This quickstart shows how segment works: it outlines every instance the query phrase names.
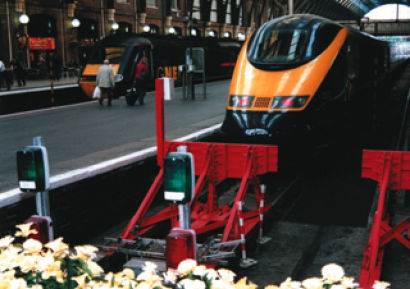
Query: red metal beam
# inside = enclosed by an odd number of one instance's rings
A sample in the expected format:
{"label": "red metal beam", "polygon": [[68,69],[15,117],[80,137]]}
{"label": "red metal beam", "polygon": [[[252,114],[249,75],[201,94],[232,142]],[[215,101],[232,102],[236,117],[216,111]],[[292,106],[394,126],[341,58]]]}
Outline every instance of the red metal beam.
{"label": "red metal beam", "polygon": [[359,280],[360,287],[364,289],[371,289],[374,282],[380,279],[382,265],[384,252],[384,246],[392,240],[396,239],[405,246],[410,249],[410,240],[403,236],[404,231],[410,230],[410,217],[392,227],[388,224],[390,219],[387,210],[388,189],[395,190],[410,189],[410,152],[374,151],[363,151],[362,172],[362,177],[372,179],[378,182],[379,192],[378,206],[373,218],[373,223],[368,243],[366,247],[361,269]]}

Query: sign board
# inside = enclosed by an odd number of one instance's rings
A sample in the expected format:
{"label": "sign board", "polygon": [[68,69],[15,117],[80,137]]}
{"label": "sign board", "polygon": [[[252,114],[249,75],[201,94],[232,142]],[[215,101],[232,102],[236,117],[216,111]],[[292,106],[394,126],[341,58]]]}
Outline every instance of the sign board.
{"label": "sign board", "polygon": [[55,50],[55,38],[51,37],[29,37],[29,49],[32,50]]}
{"label": "sign board", "polygon": [[[194,67],[193,72],[198,73],[204,73],[205,71],[205,53],[204,48],[200,47],[195,47],[191,48],[187,48],[185,53],[187,61],[187,65],[193,65]],[[189,60],[191,60],[190,55],[190,49],[192,49],[192,61]]]}

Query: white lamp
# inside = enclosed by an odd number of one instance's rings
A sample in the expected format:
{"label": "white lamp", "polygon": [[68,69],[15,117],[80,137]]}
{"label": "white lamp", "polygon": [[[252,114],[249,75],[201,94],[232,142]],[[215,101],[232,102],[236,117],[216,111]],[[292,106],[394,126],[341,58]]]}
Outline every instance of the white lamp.
{"label": "white lamp", "polygon": [[215,31],[211,30],[208,32],[209,37],[210,36],[211,37],[215,37]]}
{"label": "white lamp", "polygon": [[174,27],[170,27],[168,30],[169,34],[174,34],[175,32],[175,28]]}
{"label": "white lamp", "polygon": [[19,22],[23,24],[27,24],[30,20],[27,14],[21,14],[19,17]]}
{"label": "white lamp", "polygon": [[144,33],[145,32],[149,32],[150,30],[150,26],[148,25],[144,25],[143,28]]}
{"label": "white lamp", "polygon": [[80,20],[76,18],[74,18],[71,23],[74,28],[76,28],[80,26],[81,24]]}
{"label": "white lamp", "polygon": [[191,29],[191,34],[192,36],[196,36],[197,35],[197,31],[195,29]]}
{"label": "white lamp", "polygon": [[230,33],[228,32],[224,32],[223,36],[224,34],[224,38],[225,36],[226,38],[230,37]]}
{"label": "white lamp", "polygon": [[119,28],[119,24],[117,22],[113,22],[111,26],[112,29],[114,30],[118,30]]}

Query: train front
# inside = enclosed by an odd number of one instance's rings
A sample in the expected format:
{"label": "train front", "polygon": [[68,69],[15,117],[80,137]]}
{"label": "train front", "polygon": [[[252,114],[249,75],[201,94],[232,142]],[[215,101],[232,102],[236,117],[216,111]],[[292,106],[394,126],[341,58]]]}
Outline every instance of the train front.
{"label": "train front", "polygon": [[228,135],[254,138],[259,136],[268,137],[275,142],[279,143],[286,140],[290,140],[295,136],[305,135],[309,130],[310,104],[336,57],[347,35],[347,30],[322,18],[308,15],[292,15],[282,17],[266,23],[257,30],[245,44],[238,58],[231,84],[227,104],[227,109],[222,128],[223,132]]}

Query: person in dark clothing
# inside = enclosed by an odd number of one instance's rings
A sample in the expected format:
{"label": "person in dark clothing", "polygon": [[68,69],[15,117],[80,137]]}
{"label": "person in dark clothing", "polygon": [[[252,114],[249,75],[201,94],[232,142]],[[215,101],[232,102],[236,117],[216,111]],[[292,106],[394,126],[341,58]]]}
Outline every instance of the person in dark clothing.
{"label": "person in dark clothing", "polygon": [[17,81],[19,87],[21,86],[25,86],[26,84],[25,76],[24,74],[24,70],[20,62],[16,58],[12,58],[14,59],[10,63],[13,69],[15,77]]}
{"label": "person in dark clothing", "polygon": [[145,88],[145,81],[149,73],[148,62],[148,60],[146,56],[142,57],[139,63],[137,64],[136,69],[134,81],[134,85],[136,89],[137,90],[139,103],[142,105],[144,104]]}

